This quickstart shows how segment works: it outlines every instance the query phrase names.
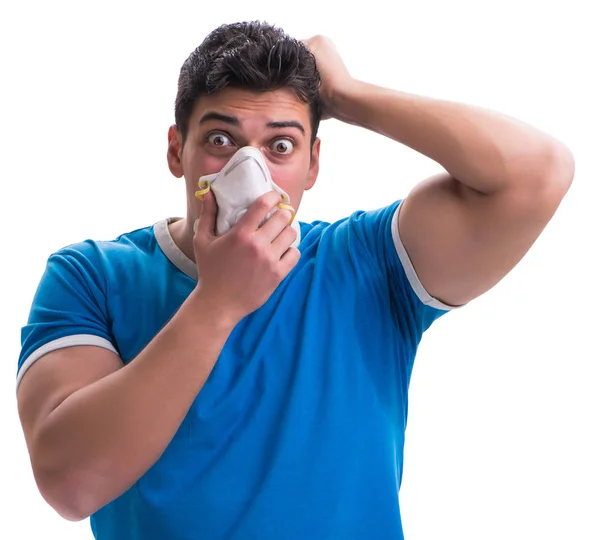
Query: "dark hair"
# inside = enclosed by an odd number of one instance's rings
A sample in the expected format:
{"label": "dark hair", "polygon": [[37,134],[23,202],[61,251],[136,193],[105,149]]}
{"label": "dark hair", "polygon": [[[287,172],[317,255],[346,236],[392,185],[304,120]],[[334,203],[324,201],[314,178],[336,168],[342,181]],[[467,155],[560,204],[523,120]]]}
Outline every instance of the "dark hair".
{"label": "dark hair", "polygon": [[295,91],[299,99],[310,106],[311,144],[315,140],[323,109],[319,97],[320,78],[314,56],[303,43],[285,34],[283,30],[263,22],[255,21],[223,25],[211,32],[190,55],[181,67],[175,106],[175,120],[185,142],[189,127],[189,120],[198,97],[218,92],[226,87],[234,87],[260,92],[288,88]]}

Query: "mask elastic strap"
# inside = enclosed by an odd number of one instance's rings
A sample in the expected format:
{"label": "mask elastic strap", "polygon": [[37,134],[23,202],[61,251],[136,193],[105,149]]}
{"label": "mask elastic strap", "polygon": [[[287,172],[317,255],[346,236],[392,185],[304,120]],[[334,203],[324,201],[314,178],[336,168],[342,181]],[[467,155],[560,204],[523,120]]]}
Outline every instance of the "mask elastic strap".
{"label": "mask elastic strap", "polygon": [[211,188],[211,184],[207,181],[201,182],[199,180],[198,184],[199,190],[195,192],[195,197],[199,199],[199,200],[203,200],[204,195],[208,193],[209,192]]}

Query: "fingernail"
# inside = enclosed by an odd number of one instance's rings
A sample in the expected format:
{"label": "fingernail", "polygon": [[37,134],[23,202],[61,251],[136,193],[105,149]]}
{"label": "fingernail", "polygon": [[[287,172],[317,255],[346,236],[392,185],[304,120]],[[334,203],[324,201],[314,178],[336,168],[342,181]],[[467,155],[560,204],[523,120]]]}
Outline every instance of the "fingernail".
{"label": "fingernail", "polygon": [[281,203],[276,206],[280,209],[280,210],[288,213],[289,217],[289,224],[291,225],[295,217],[295,211],[293,207],[290,205]]}
{"label": "fingernail", "polygon": [[194,222],[193,226],[193,230],[194,234],[196,234],[198,226],[199,221],[197,218]]}

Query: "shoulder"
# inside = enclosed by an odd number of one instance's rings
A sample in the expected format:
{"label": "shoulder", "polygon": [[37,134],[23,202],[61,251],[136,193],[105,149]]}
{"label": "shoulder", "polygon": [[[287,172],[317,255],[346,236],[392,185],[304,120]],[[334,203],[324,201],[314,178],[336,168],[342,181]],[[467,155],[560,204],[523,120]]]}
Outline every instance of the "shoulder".
{"label": "shoulder", "polygon": [[154,235],[154,224],[122,234],[113,239],[105,240],[88,239],[62,247],[51,255],[49,259],[64,259],[76,265],[80,265],[83,271],[90,264],[95,267],[109,265],[123,257],[131,258],[133,256],[141,257],[154,252],[156,247],[156,239]]}
{"label": "shoulder", "polygon": [[141,274],[135,268],[149,268],[153,266],[152,259],[158,256],[156,246],[157,245],[153,230],[154,226],[148,226],[121,234],[112,240],[98,240],[89,238],[85,240],[65,246],[51,254],[47,261],[46,268],[42,283],[52,284],[51,289],[60,289],[62,281],[69,281],[71,287],[85,288],[95,296],[100,295],[104,296],[112,289],[111,284],[128,282]]}
{"label": "shoulder", "polygon": [[388,238],[392,242],[392,225],[402,200],[397,200],[391,204],[377,209],[367,210],[357,210],[347,216],[332,222],[318,220],[309,223],[301,222],[302,240],[301,247],[306,248],[324,243],[330,247],[339,246],[354,247],[371,250],[378,243],[385,243]]}

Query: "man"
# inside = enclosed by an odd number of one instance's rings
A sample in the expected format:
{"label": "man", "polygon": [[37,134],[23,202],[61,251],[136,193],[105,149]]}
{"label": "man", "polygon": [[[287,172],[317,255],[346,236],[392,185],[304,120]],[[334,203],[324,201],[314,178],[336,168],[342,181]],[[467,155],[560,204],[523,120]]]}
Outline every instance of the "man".
{"label": "man", "polygon": [[[220,27],[212,33],[182,66],[175,109],[176,124],[169,129],[168,162],[173,175],[185,178],[188,205],[185,218],[167,220],[107,242],[86,241],[51,255],[24,331],[18,374],[19,411],[35,475],[42,496],[66,519],[79,520],[89,516],[97,539],[289,539],[326,538],[398,540],[403,537],[398,501],[410,374],[420,337],[436,318],[489,290],[520,261],[551,218],[573,180],[573,156],[561,143],[514,119],[472,107],[392,91],[352,79],[330,41],[318,36],[302,44],[264,23],[244,23]],[[421,182],[403,201],[333,223],[289,223],[292,213],[282,208],[263,221],[282,200],[275,190],[260,197],[228,232],[214,234],[218,206],[210,190],[200,202],[196,196],[199,178],[220,171],[241,147],[260,149],[274,182],[289,195],[294,210],[318,178],[320,142],[316,136],[320,118],[331,117],[383,134],[439,162],[447,172]]]}

